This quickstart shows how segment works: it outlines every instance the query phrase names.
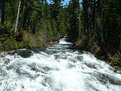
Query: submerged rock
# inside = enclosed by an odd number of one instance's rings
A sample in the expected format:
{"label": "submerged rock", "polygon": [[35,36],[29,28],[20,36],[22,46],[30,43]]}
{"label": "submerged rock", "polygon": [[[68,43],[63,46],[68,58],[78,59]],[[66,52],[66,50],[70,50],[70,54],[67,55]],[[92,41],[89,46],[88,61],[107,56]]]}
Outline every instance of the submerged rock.
{"label": "submerged rock", "polygon": [[27,58],[33,55],[33,51],[28,49],[20,49],[12,51],[11,51],[6,54],[11,55],[15,55],[15,54],[19,55],[24,58]]}

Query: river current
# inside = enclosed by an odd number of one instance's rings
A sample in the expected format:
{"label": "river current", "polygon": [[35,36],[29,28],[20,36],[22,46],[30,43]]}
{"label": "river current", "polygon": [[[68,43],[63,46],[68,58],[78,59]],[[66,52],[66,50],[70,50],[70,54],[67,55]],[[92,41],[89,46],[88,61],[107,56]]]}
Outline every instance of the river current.
{"label": "river current", "polygon": [[59,43],[53,45],[45,49],[32,49],[34,50],[27,49],[21,49],[9,52],[10,53],[0,53],[0,91],[121,91],[121,72],[117,71],[108,64],[103,61],[99,60],[90,53],[85,52],[81,52],[75,49],[70,48],[72,45],[72,43],[66,42],[64,38],[59,41]]}

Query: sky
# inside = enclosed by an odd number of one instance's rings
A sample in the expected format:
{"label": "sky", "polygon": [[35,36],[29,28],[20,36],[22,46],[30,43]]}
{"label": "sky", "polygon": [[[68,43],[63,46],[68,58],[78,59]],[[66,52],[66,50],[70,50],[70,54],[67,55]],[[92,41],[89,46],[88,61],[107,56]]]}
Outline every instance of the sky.
{"label": "sky", "polygon": [[69,0],[64,0],[64,5],[67,4],[68,4]]}
{"label": "sky", "polygon": [[[69,3],[70,0],[64,0],[64,4],[63,2],[64,5]],[[82,2],[82,0],[79,1]]]}
{"label": "sky", "polygon": [[[63,5],[64,3],[64,5],[69,3],[70,0],[64,0]],[[49,4],[51,1],[52,0],[48,0]]]}
{"label": "sky", "polygon": [[[65,5],[69,3],[70,0],[64,0],[63,4]],[[50,2],[50,0],[47,1]],[[81,2],[82,0],[79,1]]]}

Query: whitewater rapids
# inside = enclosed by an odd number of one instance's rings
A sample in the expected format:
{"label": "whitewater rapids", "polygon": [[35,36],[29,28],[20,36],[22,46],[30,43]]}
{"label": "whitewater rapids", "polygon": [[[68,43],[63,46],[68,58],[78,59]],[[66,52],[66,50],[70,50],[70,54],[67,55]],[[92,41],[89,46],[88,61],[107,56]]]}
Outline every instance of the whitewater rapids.
{"label": "whitewater rapids", "polygon": [[0,56],[0,91],[121,91],[121,76],[120,71],[115,72],[113,68],[109,65],[103,61],[96,59],[92,54],[88,53],[82,53],[77,50],[72,49],[70,48],[72,44],[73,43],[66,42],[64,38],[59,41],[59,43],[45,49],[37,49],[31,50],[23,49],[15,51],[8,53],[1,53]]}

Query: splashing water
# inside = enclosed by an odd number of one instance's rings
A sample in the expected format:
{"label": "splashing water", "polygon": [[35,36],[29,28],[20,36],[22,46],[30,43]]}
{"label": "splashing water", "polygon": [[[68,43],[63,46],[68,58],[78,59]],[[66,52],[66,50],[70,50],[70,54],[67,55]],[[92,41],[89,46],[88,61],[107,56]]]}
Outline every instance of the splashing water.
{"label": "splashing water", "polygon": [[[59,43],[47,48],[48,49],[42,50],[36,49],[36,51],[34,50],[30,50],[28,51],[27,49],[19,50],[13,54],[11,53],[4,55],[0,54],[0,91],[120,91],[121,87],[121,74],[119,73],[115,73],[113,68],[111,66],[104,62],[95,58],[92,54],[86,53],[81,53],[77,50],[69,49],[69,48],[72,44],[73,43],[65,42],[62,38]],[[29,54],[28,57],[24,57],[28,54]]]}

